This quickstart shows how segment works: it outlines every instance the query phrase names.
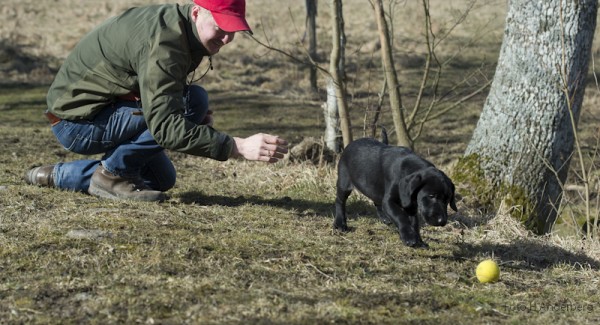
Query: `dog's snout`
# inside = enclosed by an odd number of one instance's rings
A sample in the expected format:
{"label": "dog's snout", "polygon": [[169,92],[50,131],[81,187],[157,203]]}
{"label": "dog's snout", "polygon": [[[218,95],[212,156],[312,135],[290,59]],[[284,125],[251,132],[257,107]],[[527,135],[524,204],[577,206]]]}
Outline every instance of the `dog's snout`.
{"label": "dog's snout", "polygon": [[441,215],[433,217],[429,218],[426,218],[426,220],[430,225],[435,226],[445,226],[447,223],[447,216]]}
{"label": "dog's snout", "polygon": [[443,216],[441,217],[439,217],[437,221],[437,226],[445,226],[447,222],[447,218]]}

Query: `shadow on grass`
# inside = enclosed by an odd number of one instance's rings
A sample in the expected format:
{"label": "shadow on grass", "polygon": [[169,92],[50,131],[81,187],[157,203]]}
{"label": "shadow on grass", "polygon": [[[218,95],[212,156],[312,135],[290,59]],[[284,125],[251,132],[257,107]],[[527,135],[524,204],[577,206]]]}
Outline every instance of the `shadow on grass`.
{"label": "shadow on grass", "polygon": [[[308,213],[323,217],[329,218],[333,216],[335,211],[335,207],[334,202],[328,203],[293,198],[286,196],[270,199],[257,196],[244,196],[232,197],[217,195],[206,195],[198,191],[190,191],[179,195],[181,202],[185,204],[195,204],[209,206],[214,206],[218,205],[222,206],[233,207],[241,206],[247,204],[270,206],[278,207],[283,209],[296,210],[302,213]],[[365,202],[359,201],[356,201],[347,203],[348,218],[353,219],[360,217],[377,217],[374,207]]]}
{"label": "shadow on grass", "polygon": [[460,242],[457,246],[458,250],[454,253],[455,257],[464,258],[476,258],[493,252],[494,259],[498,260],[503,266],[518,269],[528,269],[538,271],[560,265],[567,265],[581,269],[588,268],[596,270],[600,269],[600,262],[588,256],[583,252],[574,253],[562,248],[533,240],[523,239],[518,239],[509,244],[483,243],[477,244]]}
{"label": "shadow on grass", "polygon": [[496,216],[495,212],[487,211],[483,211],[479,214],[472,214],[464,213],[460,210],[455,213],[449,213],[448,217],[448,221],[451,222],[453,221],[459,223],[461,227],[468,228],[473,228],[481,226],[486,224],[490,222]]}
{"label": "shadow on grass", "polygon": [[[453,254],[455,259],[475,259],[493,253],[494,257],[505,267],[538,271],[560,265],[567,265],[581,269],[588,268],[596,270],[600,269],[600,262],[588,256],[583,252],[574,253],[562,248],[535,240],[525,239],[518,239],[509,244],[483,243],[473,243],[461,242],[456,244],[456,248]],[[296,210],[303,214],[308,214],[326,218],[330,218],[334,215],[335,207],[333,202],[329,203],[318,202],[302,199],[293,199],[288,196],[271,199],[255,196],[247,196],[230,197],[218,195],[206,195],[198,191],[190,191],[180,195],[181,202],[185,204],[195,204],[199,205],[236,207],[248,204],[279,207],[283,209]],[[347,208],[349,220],[366,217],[371,218],[377,218],[375,210],[369,203],[361,201],[348,202]],[[482,217],[479,221],[471,220],[472,225],[486,223],[492,218]]]}
{"label": "shadow on grass", "polygon": [[[578,252],[572,252],[557,246],[539,240],[524,238],[517,238],[509,244],[501,244],[488,242],[478,243],[470,243],[462,242],[457,245],[458,250],[453,254],[458,258],[476,258],[493,253],[493,257],[509,267],[521,269],[541,270],[559,265],[567,265],[579,268],[590,268],[596,270],[600,269],[600,262],[586,255],[584,251]],[[454,221],[459,223],[463,227],[467,229],[473,228],[487,224],[497,215],[489,210],[478,215],[467,215],[459,212],[449,217],[449,221]]]}

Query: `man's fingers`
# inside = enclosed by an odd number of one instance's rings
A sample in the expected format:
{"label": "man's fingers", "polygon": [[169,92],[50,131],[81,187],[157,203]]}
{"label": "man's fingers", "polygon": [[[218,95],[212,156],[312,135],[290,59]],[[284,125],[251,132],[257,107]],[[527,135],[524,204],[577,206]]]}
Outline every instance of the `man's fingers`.
{"label": "man's fingers", "polygon": [[254,160],[274,163],[283,158],[287,152],[288,154],[287,141],[276,136],[260,133],[247,138],[234,138],[236,146],[236,155],[241,156],[249,160]]}
{"label": "man's fingers", "polygon": [[[278,150],[273,150],[265,149],[261,150],[260,155],[260,156],[273,157],[280,159],[284,157],[285,152],[279,151],[279,147]],[[287,153],[287,150],[286,151]]]}
{"label": "man's fingers", "polygon": [[270,144],[285,146],[287,146],[287,141],[277,136],[273,135],[266,135],[265,133],[265,143]]}
{"label": "man's fingers", "polygon": [[281,159],[273,156],[261,156],[257,159],[260,161],[271,163],[275,163],[279,161]]}
{"label": "man's fingers", "polygon": [[258,160],[261,161],[272,163],[278,162],[280,159],[284,158],[284,154],[280,152],[273,150],[262,149],[259,155]]}
{"label": "man's fingers", "polygon": [[271,145],[265,145],[265,149],[268,151],[273,152],[282,153],[284,154],[288,152],[288,148],[283,146]]}
{"label": "man's fingers", "polygon": [[288,152],[288,148],[286,147],[282,147],[278,146],[276,150],[277,152],[282,153],[284,154]]}

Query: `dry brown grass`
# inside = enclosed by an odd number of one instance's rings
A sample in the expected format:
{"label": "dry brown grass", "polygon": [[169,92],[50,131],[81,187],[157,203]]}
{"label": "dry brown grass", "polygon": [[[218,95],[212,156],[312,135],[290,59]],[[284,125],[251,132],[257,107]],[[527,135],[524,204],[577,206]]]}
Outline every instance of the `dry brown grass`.
{"label": "dry brown grass", "polygon": [[[459,201],[459,212],[451,216],[449,225],[441,228],[424,227],[422,234],[432,249],[414,250],[402,246],[396,232],[378,221],[372,206],[362,195],[352,195],[349,204],[351,233],[341,235],[332,231],[335,166],[293,162],[268,165],[237,161],[219,162],[172,153],[179,174],[178,183],[167,203],[106,202],[84,195],[26,186],[20,176],[31,166],[79,158],[58,146],[41,114],[45,106],[44,94],[53,72],[80,36],[100,21],[132,5],[151,2],[116,0],[98,2],[65,0],[49,1],[6,0],[0,7],[0,43],[0,70],[3,87],[0,91],[0,289],[0,323],[14,323],[309,324],[338,323],[345,324],[568,323],[598,323],[600,304],[599,285],[600,249],[598,242],[557,234],[541,237],[533,236],[504,214],[484,213]],[[240,37],[215,59],[216,69],[201,82],[210,92],[219,130],[242,136],[261,131],[281,134],[295,144],[307,136],[320,136],[322,120],[320,102],[309,95],[306,69],[277,54],[265,50],[246,37]],[[480,80],[472,79],[474,85],[491,76],[502,34],[505,1],[479,1],[473,12],[439,51],[446,58],[460,50],[460,54],[450,66],[443,87],[448,87],[471,71],[481,71]],[[365,110],[372,109],[380,83],[375,27],[366,0],[345,1],[351,104],[355,134],[360,136]],[[483,94],[435,122],[418,143],[419,152],[448,172],[463,152],[485,98]],[[259,38],[300,57],[304,51],[299,44],[303,28],[303,1],[250,0],[248,4],[249,19]],[[395,46],[406,102],[413,102],[423,54],[418,1],[399,1],[394,16],[397,23]],[[583,138],[591,153],[597,132],[599,91],[592,85],[588,90],[580,125]],[[448,28],[467,2],[435,0],[433,13],[438,35]],[[479,260],[490,257],[498,261],[502,271],[500,282],[489,285],[478,284],[473,273]],[[319,0],[320,55],[328,55],[328,2]],[[20,55],[17,60],[3,55],[10,48]],[[467,46],[475,34],[476,46]]]}

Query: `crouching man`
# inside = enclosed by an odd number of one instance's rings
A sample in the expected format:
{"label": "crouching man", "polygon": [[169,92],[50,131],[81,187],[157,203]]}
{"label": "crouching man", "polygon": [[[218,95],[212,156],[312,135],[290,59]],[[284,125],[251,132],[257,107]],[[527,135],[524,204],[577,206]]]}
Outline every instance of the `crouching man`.
{"label": "crouching man", "polygon": [[251,30],[245,18],[245,0],[194,0],[192,4],[176,4],[154,5],[130,9],[118,16],[109,19],[87,34],[78,44],[60,68],[48,92],[46,115],[58,140],[67,150],[84,155],[104,154],[100,160],[88,159],[37,167],[26,172],[25,179],[27,183],[89,193],[102,198],[148,201],[161,201],[165,199],[165,192],[174,186],[176,178],[175,168],[165,152],[167,149],[223,161],[233,157],[276,163],[287,151],[287,142],[277,136],[261,133],[245,138],[233,137],[212,128],[213,117],[208,105],[208,94],[199,86],[190,84],[189,76],[199,65],[204,58],[217,54],[223,46],[233,41],[236,32]]}

